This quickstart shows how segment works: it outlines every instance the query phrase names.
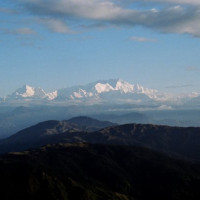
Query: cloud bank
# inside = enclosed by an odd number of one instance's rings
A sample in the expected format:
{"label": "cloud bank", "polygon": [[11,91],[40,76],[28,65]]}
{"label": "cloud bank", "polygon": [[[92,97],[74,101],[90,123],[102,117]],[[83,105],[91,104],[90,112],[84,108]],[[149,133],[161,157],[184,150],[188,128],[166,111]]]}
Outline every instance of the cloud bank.
{"label": "cloud bank", "polygon": [[[124,26],[128,26],[132,27],[137,26],[141,26],[161,32],[168,33],[189,34],[200,38],[200,0],[150,0],[146,1],[150,6],[152,2],[152,9],[138,9],[135,5],[135,1],[129,1],[129,4],[125,6],[121,0],[121,4],[116,0],[45,0],[21,0],[19,1],[25,10],[40,18],[45,18],[48,22],[43,24],[55,32],[68,33],[72,32],[68,26],[68,23],[81,23],[86,25],[91,24],[96,24],[100,23],[106,25],[123,27]],[[155,2],[162,4],[162,6],[154,9]],[[146,2],[143,0],[139,2]]]}

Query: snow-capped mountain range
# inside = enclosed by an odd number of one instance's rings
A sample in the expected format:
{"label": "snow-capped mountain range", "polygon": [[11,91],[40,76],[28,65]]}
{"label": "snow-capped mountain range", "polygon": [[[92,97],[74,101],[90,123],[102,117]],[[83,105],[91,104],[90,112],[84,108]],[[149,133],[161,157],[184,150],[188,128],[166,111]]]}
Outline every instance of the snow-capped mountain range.
{"label": "snow-capped mountain range", "polygon": [[90,104],[109,103],[111,104],[116,103],[154,103],[175,101],[178,102],[182,101],[182,99],[189,99],[196,98],[200,95],[196,93],[191,95],[183,96],[178,96],[174,97],[157,91],[158,90],[146,88],[138,84],[131,84],[125,81],[118,79],[112,79],[105,81],[99,81],[82,86],[75,86],[67,88],[57,90],[50,93],[45,92],[42,88],[38,87],[32,87],[28,85],[24,85],[23,87],[18,89],[10,95],[2,99],[3,102],[21,101],[34,103],[34,101],[40,101],[55,102],[53,103],[59,102],[63,102],[72,104],[73,103],[86,103]]}
{"label": "snow-capped mountain range", "polygon": [[[101,81],[100,81],[93,83],[88,84],[84,86],[76,86],[59,90],[57,92],[57,97],[54,99],[71,100],[89,100],[104,101],[109,99],[113,97],[117,100],[127,98],[131,98],[132,95],[143,95],[147,97],[145,98],[151,99],[156,98],[158,93],[158,91],[156,90],[145,88],[137,84],[138,85],[133,85],[125,81],[121,80],[117,80],[113,79],[115,80]],[[134,101],[134,98],[131,99]]]}
{"label": "snow-capped mountain range", "polygon": [[23,87],[18,89],[13,93],[12,94],[7,96],[6,98],[7,100],[24,99],[43,99],[52,100],[56,98],[57,96],[57,91],[55,91],[51,93],[46,93],[42,88],[38,87],[32,87],[28,85],[24,85]]}

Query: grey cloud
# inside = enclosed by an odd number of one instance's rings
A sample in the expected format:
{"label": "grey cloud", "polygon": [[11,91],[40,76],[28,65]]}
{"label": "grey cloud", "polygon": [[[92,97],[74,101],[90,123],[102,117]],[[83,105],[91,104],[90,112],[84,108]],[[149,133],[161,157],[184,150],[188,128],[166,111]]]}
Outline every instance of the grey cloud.
{"label": "grey cloud", "polygon": [[14,14],[18,13],[18,11],[13,9],[2,7],[0,7],[0,13]]}
{"label": "grey cloud", "polygon": [[39,19],[39,22],[43,24],[51,31],[58,33],[69,34],[69,33],[71,34],[75,32],[71,30],[66,24],[66,23],[60,20],[56,19],[46,18],[48,19]]}
{"label": "grey cloud", "polygon": [[18,29],[11,29],[13,30],[9,29],[0,29],[1,32],[5,34],[20,35],[33,35],[37,33],[32,29],[28,28],[20,28]]}
{"label": "grey cloud", "polygon": [[[180,6],[175,5],[170,7],[166,7],[162,9],[139,10],[128,8],[116,3],[116,1],[106,0],[49,0],[21,0],[20,2],[24,5],[25,9],[27,9],[34,14],[41,17],[49,17],[55,20],[61,20],[64,26],[64,21],[70,21],[79,22],[83,21],[87,26],[90,22],[118,26],[142,26],[147,27],[154,30],[166,33],[177,33],[181,34],[185,33],[190,34],[194,36],[200,37],[200,7],[196,6]],[[177,0],[168,0],[162,1],[157,0],[157,2],[171,2],[171,3],[180,2]],[[185,0],[184,0],[183,3],[190,2]],[[193,4],[198,2],[193,0]],[[149,2],[156,2],[152,0]]]}
{"label": "grey cloud", "polygon": [[29,9],[32,12],[37,14],[42,15],[72,18],[73,17],[77,18],[81,18],[95,20],[111,20],[115,18],[119,15],[127,13],[127,10],[125,10],[108,0],[107,1],[91,0],[39,0],[21,0],[25,7]]}

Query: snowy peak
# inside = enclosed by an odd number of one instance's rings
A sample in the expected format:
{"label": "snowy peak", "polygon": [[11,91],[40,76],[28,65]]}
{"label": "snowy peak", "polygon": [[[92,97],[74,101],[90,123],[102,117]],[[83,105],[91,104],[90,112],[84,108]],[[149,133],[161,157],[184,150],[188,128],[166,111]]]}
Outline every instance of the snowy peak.
{"label": "snowy peak", "polygon": [[[151,98],[153,98],[158,91],[153,89],[144,88],[144,87],[139,85],[139,84],[134,85],[122,80],[118,79],[117,80],[113,80],[109,81],[109,79],[107,83],[102,83],[100,82],[95,84],[95,89],[98,94],[104,93],[112,91],[117,91],[123,94],[133,93],[138,94],[143,94],[147,95]],[[112,82],[112,85],[109,83]]]}
{"label": "snowy peak", "polygon": [[38,87],[36,88],[34,88],[34,95],[35,97],[44,98],[46,97],[46,93],[45,92],[42,88]]}
{"label": "snowy peak", "polygon": [[95,85],[95,88],[96,92],[100,94],[101,93],[113,91],[121,91],[119,92],[124,93],[133,92],[134,85],[132,85],[127,82],[122,80],[117,79],[115,80],[108,80],[108,82],[106,83],[102,83],[100,82]]}
{"label": "snowy peak", "polygon": [[55,103],[69,105],[76,105],[80,104],[87,105],[103,104],[108,105],[128,104],[147,105],[160,105],[166,107],[176,105],[184,105],[187,103],[191,104],[200,105],[200,93],[195,93],[178,95],[169,94],[165,93],[161,93],[156,90],[147,88],[142,86],[138,84],[132,84],[120,79],[112,79],[108,80],[98,81],[80,86],[76,86],[60,89],[49,93],[45,92],[42,88],[38,87],[33,87],[29,85],[25,85],[17,90],[13,93],[9,95],[4,98],[0,98],[0,103],[20,103],[25,104],[23,103],[40,104],[38,103],[44,104],[52,102],[53,104]]}
{"label": "snowy peak", "polygon": [[134,92],[138,93],[145,94],[151,98],[156,98],[157,94],[158,96],[158,91],[154,89],[144,88],[145,87],[138,85],[140,84],[136,84],[135,86],[134,84]]}
{"label": "snowy peak", "polygon": [[57,96],[58,97],[53,100],[62,101],[66,101],[68,100],[72,102],[82,102],[87,103],[85,102],[91,103],[91,102],[95,103],[104,102],[115,102],[119,101],[120,103],[123,99],[123,101],[134,102],[137,100],[137,102],[141,101],[138,99],[142,98],[141,102],[142,101],[147,101],[156,100],[158,93],[156,90],[145,88],[139,85],[138,84],[134,85],[122,80],[118,79],[109,79],[111,80],[103,81],[99,81],[85,85],[81,86],[75,86],[58,90]]}
{"label": "snowy peak", "polygon": [[108,92],[114,90],[114,89],[111,85],[107,83],[105,84],[101,83],[97,83],[95,86],[95,89],[97,92],[98,93]]}
{"label": "snowy peak", "polygon": [[183,98],[187,100],[200,96],[196,93],[191,94],[188,98],[180,96],[176,98],[164,93],[161,93],[156,90],[147,88],[142,86],[138,84],[132,84],[120,79],[111,79],[109,80],[99,81],[85,85],[79,86],[75,86],[67,88],[60,89],[49,93],[45,92],[42,88],[38,87],[33,87],[29,85],[25,85],[17,90],[11,95],[7,96],[5,100],[1,99],[0,100],[2,102],[19,100],[23,102],[25,101],[33,103],[40,100],[48,102],[50,101],[57,102],[69,103],[69,105],[79,103],[93,104],[106,103],[132,103],[150,103],[155,102],[153,103],[164,102],[181,102]]}
{"label": "snowy peak", "polygon": [[118,80],[116,84],[115,90],[118,90],[122,92],[123,93],[133,92],[134,88],[134,85],[132,85],[127,82],[122,80]]}
{"label": "snowy peak", "polygon": [[57,94],[57,92],[56,91],[51,93],[46,93],[42,88],[38,87],[33,87],[28,85],[24,85],[23,87],[18,89],[12,94],[8,96],[9,101],[10,100],[15,99],[47,99],[51,100],[55,98],[56,98]]}
{"label": "snowy peak", "polygon": [[74,97],[79,99],[89,97],[94,95],[90,92],[88,92],[85,90],[80,88],[77,92],[73,92],[73,97]]}
{"label": "snowy peak", "polygon": [[57,90],[55,91],[50,93],[46,93],[47,98],[50,100],[54,100],[58,95],[58,91]]}
{"label": "snowy peak", "polygon": [[87,103],[112,102],[119,102],[124,101],[133,102],[138,101],[136,102],[143,101],[158,100],[158,92],[155,90],[149,89],[139,85],[138,84],[134,85],[122,80],[118,79],[111,79],[106,81],[98,81],[94,83],[90,83],[86,85],[80,86],[75,86],[68,88],[61,89],[53,92],[47,93],[40,87],[33,87],[29,85],[25,85],[17,90],[11,95],[7,96],[6,100],[26,100],[29,102],[35,102],[32,100],[36,100],[60,102],[60,101],[72,103],[78,103],[82,102]]}
{"label": "snowy peak", "polygon": [[34,96],[35,92],[35,89],[32,87],[28,85],[24,85],[23,87],[17,90],[13,93],[13,95],[26,98],[27,97],[29,97]]}

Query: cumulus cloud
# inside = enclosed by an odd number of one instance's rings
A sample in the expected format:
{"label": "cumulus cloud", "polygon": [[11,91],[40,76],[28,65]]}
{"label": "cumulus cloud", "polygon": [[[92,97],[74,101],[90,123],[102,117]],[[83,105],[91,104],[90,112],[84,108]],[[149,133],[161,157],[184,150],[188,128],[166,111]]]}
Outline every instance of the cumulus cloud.
{"label": "cumulus cloud", "polygon": [[[81,22],[88,23],[99,23],[108,25],[123,26],[142,26],[162,32],[167,33],[177,33],[181,34],[185,33],[190,34],[194,36],[200,37],[200,5],[199,1],[191,0],[192,1],[182,0],[151,0],[147,2],[173,3],[169,8],[165,6],[161,9],[157,9],[153,8],[148,10],[143,10],[133,9],[134,6],[131,7],[127,7],[117,3],[117,0],[49,0],[20,0],[21,4],[30,12],[38,16],[43,17],[48,17],[55,20],[60,20],[51,23],[57,27],[52,26],[52,30],[61,28],[61,32],[67,21]],[[68,33],[67,28],[62,32]],[[180,5],[174,5],[174,4],[180,3]],[[181,4],[191,4],[189,5],[183,5]],[[135,1],[131,2],[134,5]]]}
{"label": "cumulus cloud", "polygon": [[129,39],[132,41],[141,42],[157,42],[157,40],[152,38],[139,37],[133,36]]}

